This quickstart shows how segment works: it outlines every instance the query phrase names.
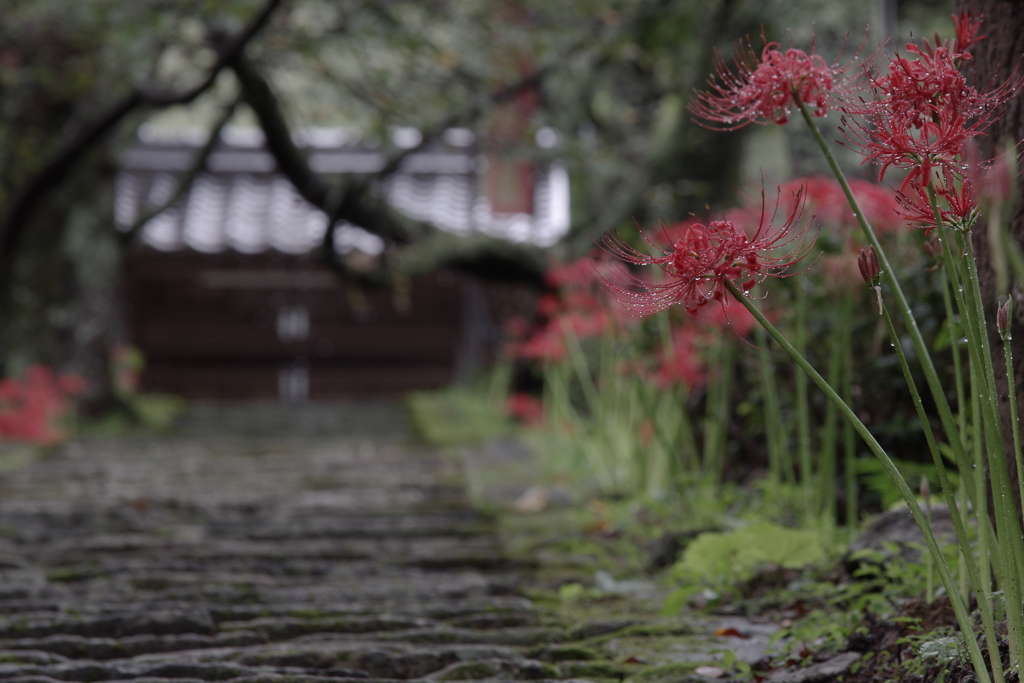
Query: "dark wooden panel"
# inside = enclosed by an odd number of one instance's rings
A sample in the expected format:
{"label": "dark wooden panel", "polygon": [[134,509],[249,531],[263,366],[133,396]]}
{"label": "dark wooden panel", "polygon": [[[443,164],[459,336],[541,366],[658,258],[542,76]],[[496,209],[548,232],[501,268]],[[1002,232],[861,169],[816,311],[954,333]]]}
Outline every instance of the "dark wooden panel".
{"label": "dark wooden panel", "polygon": [[[144,386],[193,398],[276,399],[280,369],[302,358],[310,364],[310,398],[324,398],[397,392],[443,385],[451,379],[459,346],[462,317],[462,290],[458,278],[449,273],[415,280],[403,296],[387,290],[366,291],[352,299],[329,271],[310,258],[273,254],[244,255],[231,253],[208,255],[191,252],[162,253],[144,250],[133,254],[128,263],[125,296],[132,339],[149,361],[143,377]],[[275,325],[280,310],[302,306],[308,313],[309,333],[306,341],[281,341]]]}
{"label": "dark wooden panel", "polygon": [[309,337],[307,341],[285,343],[279,340],[273,326],[241,323],[228,320],[199,323],[180,317],[141,322],[135,328],[135,341],[152,358],[172,357],[177,358],[285,359],[297,356],[316,356],[354,361],[370,360],[404,362],[415,360],[443,362],[453,362],[459,331],[452,326],[444,325],[351,324],[347,325],[312,323]]}
{"label": "dark wooden panel", "polygon": [[[235,400],[240,399],[262,399],[277,400],[278,393],[279,366],[266,364],[250,365],[194,365],[154,362],[147,369],[144,379],[145,390],[173,393],[191,399]],[[310,390],[309,399],[322,400],[363,396],[386,396],[400,394],[411,390],[441,387],[452,380],[452,368],[447,365],[384,365],[338,366],[313,364],[309,369]]]}

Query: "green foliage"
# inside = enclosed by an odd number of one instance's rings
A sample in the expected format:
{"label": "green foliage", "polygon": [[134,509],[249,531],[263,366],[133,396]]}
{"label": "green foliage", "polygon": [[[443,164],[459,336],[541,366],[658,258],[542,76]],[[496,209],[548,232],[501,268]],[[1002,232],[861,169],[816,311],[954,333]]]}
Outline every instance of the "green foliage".
{"label": "green foliage", "polygon": [[738,530],[725,533],[710,532],[699,535],[686,549],[681,559],[672,570],[676,576],[712,584],[733,583],[750,578],[759,566],[772,565],[784,568],[797,569],[821,564],[829,559],[829,552],[819,533],[805,529],[790,529],[768,522],[759,522]]}
{"label": "green foliage", "polygon": [[425,440],[436,446],[450,446],[475,443],[507,433],[511,425],[504,413],[480,391],[463,387],[452,387],[430,392],[413,392],[407,398],[407,404],[414,427]]}

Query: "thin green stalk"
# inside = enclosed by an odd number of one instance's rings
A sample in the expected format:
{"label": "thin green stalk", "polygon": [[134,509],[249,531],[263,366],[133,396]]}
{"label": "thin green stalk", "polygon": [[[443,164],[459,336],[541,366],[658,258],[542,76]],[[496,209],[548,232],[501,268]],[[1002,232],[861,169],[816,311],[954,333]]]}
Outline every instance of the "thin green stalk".
{"label": "thin green stalk", "polygon": [[895,299],[896,305],[916,352],[932,396],[938,410],[940,420],[958,462],[963,459],[963,446],[956,432],[956,425],[942,385],[926,344],[914,317],[908,301],[901,288],[895,273],[873,229],[868,222],[845,177],[813,118],[804,103],[794,96],[794,100],[841,187],[858,223],[871,246],[875,249],[881,269],[881,275],[889,287]]}
{"label": "thin green stalk", "polygon": [[1024,285],[1024,255],[1021,251],[1020,246],[1009,231],[1003,229],[1002,233],[1004,250],[1007,256],[1012,271],[1017,282]]}
{"label": "thin green stalk", "polygon": [[[928,196],[943,246],[943,253],[954,294],[964,320],[973,380],[972,389],[980,404],[980,429],[976,429],[975,439],[984,439],[988,465],[988,476],[984,477],[984,463],[978,462],[976,493],[982,565],[991,556],[991,565],[996,571],[998,584],[1008,605],[1021,605],[1022,569],[1017,558],[1024,558],[1024,549],[1016,547],[1022,543],[1020,525],[1013,500],[1006,466],[994,371],[986,326],[975,256],[970,233],[954,232],[952,242],[948,239],[949,231],[943,223],[934,188],[929,185]],[[1024,647],[1024,613],[1018,609],[1012,609],[1006,614],[1011,653],[1011,668],[1020,672],[1019,654]],[[982,512],[990,482],[996,529],[991,531],[987,515]],[[956,253],[963,254],[958,263],[954,261],[952,248],[955,244]],[[958,266],[965,270],[961,276]]]}
{"label": "thin green stalk", "polygon": [[1018,479],[1018,491],[1019,499],[1024,505],[1024,454],[1022,454],[1018,412],[1017,407],[1015,377],[1011,346],[1011,336],[1008,328],[1006,333],[1001,336],[1003,342],[1010,417],[1014,454]]}
{"label": "thin green stalk", "polygon": [[955,388],[957,400],[957,415],[960,435],[966,434],[966,405],[960,347],[961,330],[959,320],[954,311],[947,278],[944,274],[939,278],[947,319],[951,351],[953,359]]}
{"label": "thin green stalk", "polygon": [[[858,484],[856,476],[856,435],[849,421],[843,420],[843,431],[844,467],[847,527],[854,531],[858,525]],[[853,300],[851,296],[845,296],[841,303],[842,318],[846,333],[841,335],[842,343],[842,361],[843,365],[842,398],[848,405],[852,405],[853,364],[852,335],[849,331],[853,314]]]}
{"label": "thin green stalk", "polygon": [[[565,376],[573,370],[564,363],[550,364],[544,373],[545,395],[544,405],[551,411],[553,419],[545,419],[553,425],[568,424],[576,431],[582,431],[581,420],[573,407],[569,391],[569,378]],[[584,461],[597,481],[599,488],[604,491],[613,491],[615,482],[613,475],[595,448],[582,448]]]}
{"label": "thin green stalk", "polygon": [[[965,285],[959,292],[962,296],[972,367],[980,381],[974,394],[982,394],[980,401],[988,463],[988,479],[992,487],[993,510],[996,524],[995,535],[991,540],[990,551],[998,556],[994,564],[1001,589],[1008,605],[1021,605],[1022,592],[1022,572],[1024,568],[1018,560],[1024,557],[1024,549],[1017,547],[1022,543],[1021,528],[1009,482],[995,380],[995,373],[989,344],[976,261],[970,234],[956,232],[954,238],[958,252],[964,254],[961,262],[965,271],[962,281]],[[1024,613],[1018,609],[1009,609],[1007,615],[1008,634],[1011,647],[1011,668],[1020,671],[1020,654],[1024,647]],[[929,187],[929,196],[938,227],[945,234],[933,187]],[[954,294],[959,293],[955,282]],[[988,519],[978,521],[988,524]]]}
{"label": "thin green stalk", "polygon": [[773,484],[777,486],[784,481],[788,484],[795,484],[793,469],[788,450],[785,446],[778,389],[775,379],[775,371],[768,345],[768,340],[763,328],[757,327],[754,332],[759,355],[759,367],[763,398],[766,441],[769,463],[769,471]]}
{"label": "thin green stalk", "polygon": [[[958,235],[964,243],[966,256],[964,260],[968,276],[968,300],[974,307],[973,321],[980,344],[979,353],[987,395],[983,397],[982,404],[986,425],[986,440],[997,532],[999,541],[997,547],[1001,554],[1002,564],[1001,588],[1008,606],[1019,606],[1023,604],[1021,578],[1023,567],[1017,562],[1023,554],[1018,546],[1023,543],[1020,523],[1009,479],[996,388],[994,367],[987,333],[976,261],[970,235]],[[1020,672],[1020,655],[1024,647],[1024,610],[1010,607],[1007,611],[1007,623],[1011,654],[1011,668]]]}
{"label": "thin green stalk", "polygon": [[921,531],[927,548],[933,556],[943,585],[949,598],[962,631],[971,661],[980,683],[991,683],[984,658],[973,636],[973,625],[956,589],[956,585],[941,550],[913,493],[891,459],[856,414],[810,364],[793,346],[763,315],[760,311],[734,283],[726,280],[726,285],[735,298],[750,311],[755,318],[834,404],[860,435],[899,490]]}
{"label": "thin green stalk", "polygon": [[[826,408],[820,454],[819,493],[818,497],[821,512],[825,518],[834,520],[837,512],[835,508],[835,484],[838,430],[838,412],[833,403],[827,403]],[[842,338],[850,335],[849,322],[842,316],[847,305],[841,305],[837,314],[833,319],[834,323],[829,340],[830,353],[827,376],[830,385],[842,387],[844,382],[843,373],[843,345]],[[841,295],[844,300],[850,298],[851,294],[848,289],[844,289]]]}
{"label": "thin green stalk", "polygon": [[[688,475],[693,476],[699,466],[698,450],[693,428],[688,409],[689,387],[684,387],[679,403],[680,409],[679,437],[681,442],[680,457],[680,463]],[[675,355],[675,348],[672,341],[671,331],[668,316],[654,316],[657,322],[663,350],[667,358],[671,361]]]}
{"label": "thin green stalk", "polygon": [[[888,333],[903,373],[937,473],[941,490],[950,513],[967,576],[976,593],[983,589],[978,567],[974,561],[965,525],[955,499],[955,492],[948,478],[947,472],[918,389],[887,307],[883,306],[882,312]],[[979,604],[990,660],[997,683],[1003,680],[1001,665],[999,661],[998,639],[991,604],[988,600],[979,600]],[[931,559],[928,566],[928,599],[931,603],[931,574],[935,561]],[[927,520],[930,529],[931,523],[931,514],[929,505]],[[959,594],[965,605],[966,601],[961,590]]]}
{"label": "thin green stalk", "polygon": [[[926,603],[931,604],[934,598],[934,562],[932,557],[928,554],[926,565]],[[930,495],[924,495],[925,508],[928,525],[932,527],[932,515]],[[927,478],[922,476],[922,490],[927,492]],[[992,658],[991,656],[992,649],[990,646],[990,662]]]}
{"label": "thin green stalk", "polygon": [[721,485],[724,475],[725,452],[727,444],[727,433],[730,414],[730,405],[733,363],[734,358],[733,345],[729,340],[722,339],[716,347],[715,361],[718,368],[718,374],[714,381],[709,384],[706,400],[706,410],[704,442],[703,478],[716,488]]}
{"label": "thin green stalk", "polygon": [[983,427],[981,423],[981,412],[979,392],[977,381],[977,373],[973,364],[970,369],[971,390],[972,448],[974,460],[968,472],[973,474],[974,495],[976,502],[974,507],[976,524],[978,531],[978,545],[981,582],[978,587],[979,592],[978,601],[989,602],[992,591],[991,580],[991,562],[990,537],[986,530],[989,518],[988,513],[987,479],[983,448]]}
{"label": "thin green stalk", "polygon": [[[795,378],[797,413],[797,446],[800,469],[800,485],[805,519],[810,523],[815,515],[815,496],[816,490],[812,465],[810,417],[807,375],[798,372]],[[795,283],[796,291],[796,313],[794,346],[802,356],[807,356],[807,292],[800,279]]]}

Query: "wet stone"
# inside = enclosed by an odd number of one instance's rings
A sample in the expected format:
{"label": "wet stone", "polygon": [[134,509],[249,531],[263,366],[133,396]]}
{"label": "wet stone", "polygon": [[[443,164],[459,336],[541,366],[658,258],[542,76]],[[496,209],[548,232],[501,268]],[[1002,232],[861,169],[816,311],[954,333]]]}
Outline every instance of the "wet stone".
{"label": "wet stone", "polygon": [[69,443],[0,476],[0,683],[211,683],[326,683],[330,681],[541,680],[616,673],[578,656],[528,657],[567,639],[570,624],[560,624],[519,593],[521,568],[507,561],[498,542],[493,517],[472,507],[458,460],[414,443],[400,403],[321,404],[307,411],[287,406],[199,405],[186,416],[178,433],[163,436],[92,439]]}

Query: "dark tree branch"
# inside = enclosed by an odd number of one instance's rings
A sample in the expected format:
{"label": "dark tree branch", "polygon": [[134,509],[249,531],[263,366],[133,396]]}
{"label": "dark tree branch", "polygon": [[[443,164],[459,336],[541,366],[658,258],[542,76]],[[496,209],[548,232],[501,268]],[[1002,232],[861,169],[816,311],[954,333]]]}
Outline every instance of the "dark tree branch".
{"label": "dark tree branch", "polygon": [[8,273],[15,253],[27,227],[29,219],[41,199],[67,177],[81,156],[99,142],[130,114],[142,106],[161,107],[191,102],[211,87],[219,73],[238,55],[242,52],[248,43],[267,23],[282,0],[268,0],[264,7],[247,28],[220,49],[218,60],[199,84],[179,93],[158,92],[137,88],[93,122],[85,127],[56,153],[52,159],[27,183],[13,201],[3,224],[3,233],[0,245],[0,272]]}
{"label": "dark tree branch", "polygon": [[284,117],[279,101],[266,80],[241,53],[234,57],[230,65],[239,81],[242,97],[255,114],[264,133],[266,144],[279,169],[291,182],[302,197],[315,206],[323,208],[329,189],[309,166],[304,154],[293,142],[290,129]]}
{"label": "dark tree branch", "polygon": [[412,229],[413,221],[400,222],[395,215],[384,206],[382,199],[370,196],[369,182],[358,182],[332,193],[329,187],[309,166],[304,154],[293,142],[290,129],[284,117],[279,101],[266,80],[243,55],[237,55],[230,65],[241,84],[243,98],[257,116],[266,139],[266,145],[276,162],[279,171],[285,175],[303,198],[326,213],[334,223],[343,220],[360,225],[384,237],[406,243],[425,227],[418,230]]}
{"label": "dark tree branch", "polygon": [[165,202],[145,212],[128,228],[118,236],[122,246],[128,246],[145,225],[158,215],[172,206],[188,192],[193,182],[205,169],[209,158],[219,143],[220,134],[233,115],[240,101],[237,99],[226,107],[222,115],[210,130],[208,139],[204,146],[198,151],[193,164],[179,180],[175,191]]}

